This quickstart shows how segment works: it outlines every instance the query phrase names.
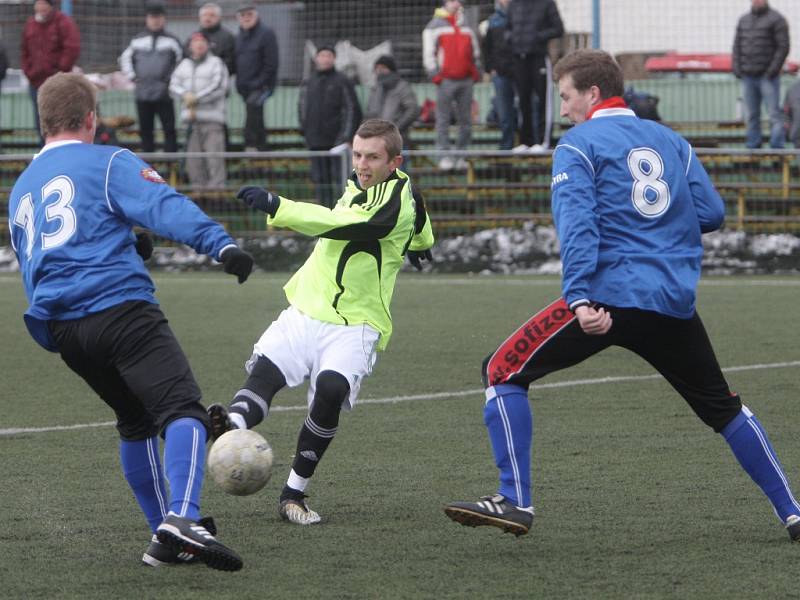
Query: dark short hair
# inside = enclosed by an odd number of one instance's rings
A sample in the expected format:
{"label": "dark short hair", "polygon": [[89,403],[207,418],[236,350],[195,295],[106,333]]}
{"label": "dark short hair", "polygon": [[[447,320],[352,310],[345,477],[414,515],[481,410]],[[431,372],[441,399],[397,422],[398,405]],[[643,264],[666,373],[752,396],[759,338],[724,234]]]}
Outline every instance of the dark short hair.
{"label": "dark short hair", "polygon": [[402,137],[398,129],[394,123],[386,120],[373,118],[365,120],[359,127],[355,135],[364,139],[378,137],[383,139],[387,151],[388,157],[390,160],[401,154],[402,150]]}
{"label": "dark short hair", "polygon": [[159,2],[150,2],[146,5],[145,12],[146,15],[165,15],[166,11],[164,5]]}
{"label": "dark short hair", "polygon": [[88,114],[96,110],[96,87],[82,74],[60,72],[48,78],[38,90],[37,99],[41,131],[44,137],[49,137],[67,131],[78,131],[82,126]]}
{"label": "dark short hair", "polygon": [[615,96],[622,96],[624,92],[624,78],[621,68],[611,55],[601,50],[581,49],[572,52],[561,58],[555,66],[553,72],[553,80],[558,81],[570,74],[575,89],[584,92],[593,86],[597,86],[603,99]]}

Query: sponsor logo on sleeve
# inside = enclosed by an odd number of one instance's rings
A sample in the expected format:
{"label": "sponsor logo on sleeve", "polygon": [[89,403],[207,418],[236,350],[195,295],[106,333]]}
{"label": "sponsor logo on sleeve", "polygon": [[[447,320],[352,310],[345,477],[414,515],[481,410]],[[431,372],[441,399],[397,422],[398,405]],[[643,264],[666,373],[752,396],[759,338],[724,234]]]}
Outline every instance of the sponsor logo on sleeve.
{"label": "sponsor logo on sleeve", "polygon": [[147,167],[140,171],[140,175],[146,180],[155,183],[166,184],[166,182],[160,175],[156,170],[151,167]]}
{"label": "sponsor logo on sleeve", "polygon": [[552,177],[551,189],[557,185],[561,183],[569,180],[568,174],[565,172],[561,172]]}

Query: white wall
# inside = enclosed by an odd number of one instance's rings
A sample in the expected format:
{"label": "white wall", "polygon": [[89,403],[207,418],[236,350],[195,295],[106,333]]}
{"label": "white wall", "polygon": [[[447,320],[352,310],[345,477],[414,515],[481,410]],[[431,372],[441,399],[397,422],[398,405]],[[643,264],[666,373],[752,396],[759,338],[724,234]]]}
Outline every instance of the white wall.
{"label": "white wall", "polygon": [[[600,0],[601,12],[601,47],[613,54],[621,52],[673,50],[681,52],[702,53],[730,52],[737,22],[741,15],[750,10],[750,0]],[[592,0],[556,0],[567,31],[592,31]],[[789,24],[792,45],[789,59],[800,61],[800,0],[770,0],[770,6],[784,15]]]}

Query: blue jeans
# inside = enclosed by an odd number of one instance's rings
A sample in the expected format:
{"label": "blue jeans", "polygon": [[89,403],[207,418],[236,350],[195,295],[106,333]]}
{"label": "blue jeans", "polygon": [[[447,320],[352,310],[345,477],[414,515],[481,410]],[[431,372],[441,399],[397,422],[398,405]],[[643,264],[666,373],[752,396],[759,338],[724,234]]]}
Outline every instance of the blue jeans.
{"label": "blue jeans", "polygon": [[501,141],[499,150],[510,150],[514,145],[514,138],[517,127],[518,116],[515,104],[515,91],[513,78],[496,74],[492,76],[492,82],[494,86],[495,94],[493,101],[501,131]]}
{"label": "blue jeans", "polygon": [[746,148],[760,148],[762,140],[760,114],[762,101],[767,110],[770,123],[770,147],[775,148],[783,148],[785,139],[783,124],[783,114],[779,106],[780,86],[780,77],[770,78],[764,77],[742,76],[742,82],[743,94],[746,113]]}

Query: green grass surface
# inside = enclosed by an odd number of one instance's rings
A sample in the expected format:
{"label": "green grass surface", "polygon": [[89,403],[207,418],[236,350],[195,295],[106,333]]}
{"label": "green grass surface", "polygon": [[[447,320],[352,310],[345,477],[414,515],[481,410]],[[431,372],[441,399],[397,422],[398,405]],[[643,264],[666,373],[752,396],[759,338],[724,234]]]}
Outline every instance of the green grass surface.
{"label": "green grass surface", "polygon": [[[394,303],[396,335],[362,389],[363,404],[342,418],[337,436],[309,488],[311,506],[323,515],[323,524],[303,529],[280,522],[276,499],[289,468],[305,402],[305,391],[284,391],[275,400],[276,411],[257,429],[272,443],[277,459],[273,478],[262,492],[246,498],[226,496],[209,483],[204,490],[203,510],[217,519],[221,539],[241,553],[246,567],[236,574],[219,573],[198,565],[149,570],[138,562],[150,536],[118,467],[115,428],[104,426],[7,434],[9,428],[43,428],[109,422],[113,415],[57,357],[37,348],[22,326],[25,299],[17,276],[0,275],[0,322],[3,328],[0,457],[0,598],[456,598],[798,598],[796,575],[800,546],[792,546],[760,491],[739,468],[722,439],[705,428],[670,387],[636,356],[614,348],[571,370],[555,374],[530,391],[535,413],[534,494],[537,516],[530,535],[516,539],[493,528],[466,529],[448,520],[440,510],[445,501],[475,498],[495,490],[496,474],[483,424],[479,369],[482,358],[525,318],[560,293],[556,279],[400,276]],[[800,279],[713,279],[701,285],[698,304],[723,367],[745,367],[727,372],[730,381],[767,429],[792,481],[800,486],[800,446],[797,442],[797,366],[775,366],[800,359],[796,310]],[[227,401],[243,380],[242,365],[262,330],[285,304],[281,288],[285,276],[257,274],[242,287],[220,273],[156,276],[160,301],[190,359],[207,401]],[[578,382],[610,376],[621,378],[611,382]]]}

